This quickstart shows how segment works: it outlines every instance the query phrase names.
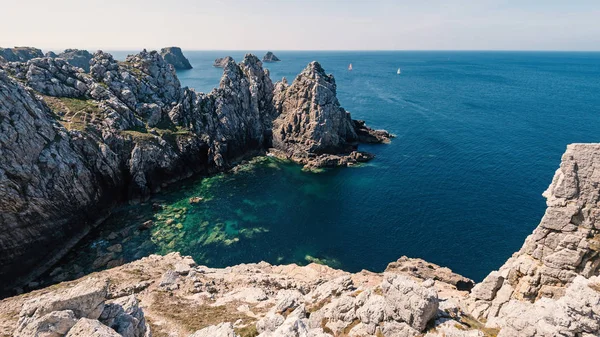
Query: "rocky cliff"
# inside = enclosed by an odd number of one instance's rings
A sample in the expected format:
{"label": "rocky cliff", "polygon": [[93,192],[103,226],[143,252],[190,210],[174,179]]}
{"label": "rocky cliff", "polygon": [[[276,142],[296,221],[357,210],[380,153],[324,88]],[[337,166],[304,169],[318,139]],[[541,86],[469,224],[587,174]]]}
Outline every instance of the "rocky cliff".
{"label": "rocky cliff", "polygon": [[161,49],[160,53],[164,60],[168,63],[172,65],[175,69],[184,70],[191,69],[193,68],[189,61],[183,54],[182,50],[178,47],[167,47]]}
{"label": "rocky cliff", "polygon": [[59,55],[54,54],[54,57],[58,57],[63,59],[73,66],[78,67],[89,73],[90,68],[90,62],[93,57],[93,55],[86,50],[70,49],[66,49],[63,53],[57,54]]}
{"label": "rocky cliff", "polygon": [[[200,173],[205,174],[230,169],[239,159],[261,153],[273,145],[273,121],[283,112],[275,107],[275,102],[281,106],[293,105],[294,95],[282,95],[275,101],[275,90],[268,73],[255,55],[247,55],[240,64],[230,61],[226,64],[219,87],[206,94],[182,87],[173,68],[156,52],[144,51],[118,63],[110,54],[99,51],[91,58],[89,74],[61,58],[37,58],[24,62],[9,62],[0,67],[0,150],[4,159],[0,164],[0,242],[0,278],[11,281],[2,283],[3,288],[23,283],[51,265],[103,218],[97,214],[105,214],[117,202],[143,200],[167,183]],[[323,110],[327,103],[315,98],[310,109]],[[352,124],[346,119],[342,123],[351,129]],[[334,114],[329,118],[338,118],[346,115]],[[336,128],[333,132],[353,132]],[[304,148],[305,153],[311,154],[312,148]],[[318,155],[331,149],[323,147]],[[304,136],[295,132],[294,136],[299,139]],[[299,84],[293,90],[303,90]]]}
{"label": "rocky cliff", "polygon": [[[389,265],[384,273],[361,272],[353,274],[316,264],[301,267],[296,265],[274,266],[266,263],[246,264],[220,269],[199,266],[190,258],[174,253],[164,256],[152,256],[80,279],[0,301],[0,334],[20,336],[53,327],[55,336],[74,336],[85,328],[103,332],[102,336],[140,336],[151,331],[154,336],[232,337],[239,336],[348,336],[393,337],[397,336],[456,337],[536,337],[557,336],[588,337],[600,335],[600,278],[598,274],[596,213],[598,209],[600,144],[570,144],[551,185],[544,194],[548,200],[548,209],[540,224],[526,240],[522,249],[511,257],[504,266],[473,287],[473,282],[447,269],[422,260],[403,257]],[[574,252],[579,258],[563,259]]]}
{"label": "rocky cliff", "polygon": [[0,62],[25,62],[34,58],[43,57],[44,55],[40,49],[28,47],[15,47],[13,48],[0,48]]}
{"label": "rocky cliff", "polygon": [[227,57],[221,58],[217,58],[214,63],[213,66],[215,67],[224,68],[230,61],[234,61],[232,57],[228,56]]}
{"label": "rocky cliff", "polygon": [[326,73],[318,62],[311,62],[295,79],[291,85],[284,80],[276,84],[274,102],[278,115],[273,124],[273,146],[277,151],[273,154],[293,160],[304,165],[308,168],[317,167],[347,165],[371,159],[371,155],[356,151],[359,141],[368,139],[367,135],[372,135],[370,142],[388,142],[392,135],[384,131],[376,131],[368,128],[359,121],[353,121],[349,112],[342,108],[337,98],[336,85],[334,77]]}

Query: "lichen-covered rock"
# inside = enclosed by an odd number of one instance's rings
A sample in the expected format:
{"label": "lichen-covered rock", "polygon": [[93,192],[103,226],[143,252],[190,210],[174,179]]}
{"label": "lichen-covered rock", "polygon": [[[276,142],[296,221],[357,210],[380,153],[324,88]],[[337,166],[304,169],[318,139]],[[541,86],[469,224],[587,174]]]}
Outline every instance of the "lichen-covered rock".
{"label": "lichen-covered rock", "polygon": [[193,334],[188,337],[237,337],[233,325],[229,322],[221,323],[217,325],[210,326],[203,329],[197,331]]}
{"label": "lichen-covered rock", "polygon": [[101,323],[97,320],[93,320],[85,318],[80,318],[77,322],[69,331],[66,337],[123,337],[121,335],[109,327]]}
{"label": "lichen-covered rock", "polygon": [[263,62],[276,62],[281,61],[280,59],[271,52],[270,51],[266,53],[263,58]]}
{"label": "lichen-covered rock", "polygon": [[[56,336],[63,336],[70,327],[74,325],[79,318],[83,318],[98,319],[104,309],[104,304],[106,299],[108,286],[107,281],[90,278],[73,287],[34,298],[24,303],[20,312],[18,326],[15,332],[15,336],[33,336],[32,331],[40,331],[46,329],[54,329],[67,330]],[[54,328],[48,328],[51,324]]]}
{"label": "lichen-covered rock", "polygon": [[182,50],[178,47],[167,47],[161,49],[160,54],[166,62],[172,65],[175,69],[182,70],[192,69],[192,66],[188,60],[183,54]]}
{"label": "lichen-covered rock", "polygon": [[61,311],[53,311],[40,316],[26,324],[19,327],[19,329],[14,332],[13,337],[30,337],[34,336],[55,337],[63,337],[77,322],[77,318],[72,310],[63,310]]}
{"label": "lichen-covered rock", "polygon": [[536,301],[533,305],[524,303],[514,299],[507,303],[502,310],[501,319],[503,323],[498,337],[527,336],[533,337],[552,336],[565,336],[569,337],[584,336],[597,336],[600,331],[600,278],[595,276],[588,279],[578,275],[566,289],[564,296],[557,300],[542,298]]}
{"label": "lichen-covered rock", "polygon": [[99,319],[100,322],[116,331],[121,337],[144,337],[149,329],[147,326],[144,314],[135,295],[128,296],[118,299],[111,303],[106,304],[102,313]]}

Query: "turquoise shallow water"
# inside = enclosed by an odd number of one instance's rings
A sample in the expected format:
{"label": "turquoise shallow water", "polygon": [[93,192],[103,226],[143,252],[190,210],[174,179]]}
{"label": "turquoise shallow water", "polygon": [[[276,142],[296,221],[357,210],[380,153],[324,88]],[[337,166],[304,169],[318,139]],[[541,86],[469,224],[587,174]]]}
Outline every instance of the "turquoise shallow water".
{"label": "turquoise shallow water", "polygon": [[[490,271],[497,268],[516,250],[541,219],[546,205],[540,194],[547,188],[568,142],[600,142],[600,53],[466,52],[274,52],[283,62],[267,64],[274,81],[286,76],[290,80],[312,60],[317,60],[337,78],[339,102],[357,118],[367,120],[372,127],[384,128],[398,136],[391,144],[361,147],[378,155],[375,160],[361,167],[330,170],[319,174],[302,172],[298,166],[269,159],[260,159],[237,172],[183,182],[158,195],[149,204],[123,207],[62,261],[64,265],[77,265],[78,270],[90,271],[98,252],[105,253],[108,246],[122,244],[124,252],[114,257],[127,261],[155,252],[179,251],[194,256],[199,263],[220,266],[264,260],[275,263],[319,261],[351,271],[363,269],[379,271],[402,255],[424,258],[479,281]],[[211,67],[215,57],[231,55],[240,62],[244,52],[186,52],[195,69],[177,73],[183,84],[205,92],[217,85],[223,70]],[[156,225],[149,231],[135,232],[138,223],[152,218]],[[153,209],[151,203],[164,204],[164,209]],[[197,203],[189,203],[194,196],[205,198]],[[128,226],[133,226],[129,233],[116,233]],[[395,75],[398,67],[402,67],[402,76]],[[355,71],[345,70],[351,62]],[[118,59],[127,53],[114,53]]]}

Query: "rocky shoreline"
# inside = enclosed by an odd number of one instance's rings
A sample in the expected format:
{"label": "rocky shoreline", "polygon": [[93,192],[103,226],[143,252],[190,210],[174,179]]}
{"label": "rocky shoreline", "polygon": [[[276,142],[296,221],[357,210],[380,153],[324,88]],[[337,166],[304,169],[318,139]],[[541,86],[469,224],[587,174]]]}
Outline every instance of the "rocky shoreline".
{"label": "rocky shoreline", "polygon": [[[0,228],[12,228],[0,232],[0,278],[10,281],[2,284],[3,292],[14,286],[26,284],[48,267],[45,261],[56,260],[95,225],[99,217],[120,202],[145,200],[169,183],[200,174],[209,174],[230,169],[240,160],[264,153],[273,147],[291,157],[310,168],[348,164],[372,158],[368,154],[355,155],[359,139],[349,114],[342,109],[337,101],[333,77],[325,74],[317,63],[311,63],[291,85],[272,83],[268,72],[256,56],[248,54],[239,65],[230,58],[226,65],[219,87],[207,94],[181,87],[173,67],[156,51],[143,51],[120,62],[102,51],[96,52],[89,61],[89,72],[71,64],[71,59],[35,56],[25,62],[0,62],[0,142],[4,158],[0,165]],[[287,128],[302,130],[289,135],[281,128],[273,132],[278,120],[284,121]],[[287,136],[285,141],[274,141],[274,134]],[[332,155],[339,156],[342,160],[324,160]],[[86,54],[75,50],[67,50],[72,55]],[[39,246],[47,247],[40,256]],[[300,90],[305,96],[296,96]]]}
{"label": "rocky shoreline", "polygon": [[[274,84],[256,56],[248,54],[240,64],[227,59],[219,87],[207,94],[181,87],[173,67],[156,51],[131,55],[122,63],[100,50],[89,61],[89,72],[61,57],[40,57],[41,51],[23,48],[2,53],[19,61],[1,60],[0,65],[0,191],[0,273],[3,291],[22,284],[49,267],[47,261],[60,257],[118,202],[144,200],[169,183],[197,174],[208,174],[230,169],[242,158],[267,153],[299,163],[306,169],[353,165],[374,157],[357,149],[360,143],[386,143],[393,137],[388,132],[367,127],[363,121],[353,120],[337,100],[335,79],[312,61],[290,85],[284,80]],[[521,247],[498,271],[493,271],[479,284],[442,267],[417,259],[402,257],[381,273],[365,271],[350,273],[317,264],[273,266],[264,262],[220,268],[198,266],[191,258],[172,253],[165,256],[152,255],[130,263],[0,301],[0,334],[4,336],[167,336],[171,337],[328,336],[482,336],[559,336],[588,337],[600,335],[600,207],[600,144],[569,144],[545,197],[548,207],[542,221]]]}

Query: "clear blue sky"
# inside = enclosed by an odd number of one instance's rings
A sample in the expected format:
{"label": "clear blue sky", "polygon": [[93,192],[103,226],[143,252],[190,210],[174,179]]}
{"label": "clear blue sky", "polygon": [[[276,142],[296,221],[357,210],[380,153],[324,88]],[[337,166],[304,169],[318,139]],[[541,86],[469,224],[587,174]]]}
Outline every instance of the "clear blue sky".
{"label": "clear blue sky", "polygon": [[152,49],[173,45],[189,50],[216,49],[251,50],[512,50],[600,50],[600,0],[510,0],[506,1],[470,0],[427,1],[381,0],[363,1],[303,0],[101,0],[17,0],[4,2],[0,22],[0,46],[28,45],[48,49],[78,48],[115,50]]}

